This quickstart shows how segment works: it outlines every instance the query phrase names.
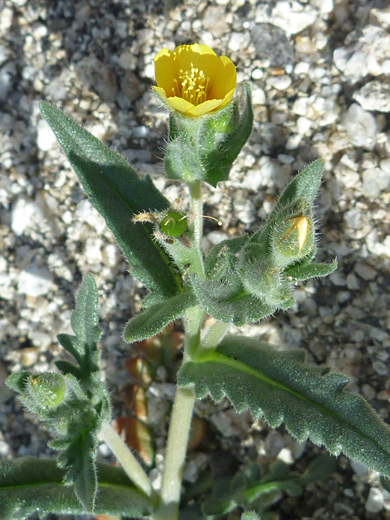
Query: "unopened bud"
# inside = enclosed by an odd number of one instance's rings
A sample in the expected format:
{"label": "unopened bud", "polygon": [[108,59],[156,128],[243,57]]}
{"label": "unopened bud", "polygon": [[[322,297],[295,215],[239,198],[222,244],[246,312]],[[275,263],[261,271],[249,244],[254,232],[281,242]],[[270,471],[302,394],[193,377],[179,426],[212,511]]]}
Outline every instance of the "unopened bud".
{"label": "unopened bud", "polygon": [[30,375],[27,384],[28,392],[30,396],[36,404],[38,406],[45,409],[54,408],[61,404],[65,398],[66,390],[66,383],[64,377],[58,374],[52,373],[45,373],[37,375]]}
{"label": "unopened bud", "polygon": [[291,217],[275,224],[271,234],[271,246],[276,264],[280,267],[284,267],[302,258],[310,253],[314,246],[314,231],[312,218],[302,215]]}

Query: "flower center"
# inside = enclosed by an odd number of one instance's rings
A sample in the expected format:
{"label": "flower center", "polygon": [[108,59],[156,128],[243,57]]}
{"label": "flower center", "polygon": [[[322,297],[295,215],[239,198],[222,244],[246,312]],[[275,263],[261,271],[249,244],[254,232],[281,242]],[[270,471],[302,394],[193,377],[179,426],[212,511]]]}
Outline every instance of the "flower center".
{"label": "flower center", "polygon": [[210,83],[210,78],[205,76],[205,74],[203,70],[196,67],[191,62],[191,68],[188,70],[179,69],[178,78],[173,80],[175,85],[172,89],[173,96],[176,96],[184,99],[197,106],[207,100],[209,81]]}

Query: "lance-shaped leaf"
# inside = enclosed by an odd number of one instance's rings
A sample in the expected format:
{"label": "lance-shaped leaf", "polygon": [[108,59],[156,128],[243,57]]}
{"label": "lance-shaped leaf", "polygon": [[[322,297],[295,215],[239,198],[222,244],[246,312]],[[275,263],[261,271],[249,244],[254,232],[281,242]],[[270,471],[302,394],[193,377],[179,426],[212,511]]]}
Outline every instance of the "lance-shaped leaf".
{"label": "lance-shaped leaf", "polygon": [[194,293],[181,293],[160,303],[154,304],[136,316],[130,319],[126,325],[123,334],[124,340],[129,343],[146,339],[157,334],[170,323],[176,319],[184,315],[185,311],[189,308],[197,305],[197,300]]}
{"label": "lance-shaped leaf", "polygon": [[324,277],[329,275],[336,270],[338,265],[335,259],[332,263],[314,263],[303,262],[290,266],[285,269],[285,275],[290,278],[294,281],[303,281],[314,278],[319,278]]}
{"label": "lance-shaped leaf", "polygon": [[[37,510],[42,517],[50,513],[61,514],[82,514],[88,511],[81,505],[72,488],[63,485],[63,473],[56,465],[54,460],[44,459],[28,456],[11,461],[7,460],[0,461],[0,520],[23,520]],[[122,515],[134,518],[142,517],[152,512],[153,506],[149,499],[136,489],[121,468],[115,468],[105,465],[99,465],[98,469],[100,482],[95,507],[95,514]]]}
{"label": "lance-shaped leaf", "polygon": [[149,177],[141,179],[125,158],[110,149],[69,117],[47,102],[42,102],[40,106],[42,114],[51,127],[68,158],[91,202],[103,217],[133,269],[133,274],[151,290],[163,297],[175,294],[178,290],[180,282],[167,255],[152,239],[152,227],[148,224],[132,223],[132,217],[137,213],[147,211],[162,211],[168,207],[169,203],[157,189]]}
{"label": "lance-shaped leaf", "polygon": [[[57,337],[62,346],[73,355],[79,364],[83,374],[84,380],[89,374],[99,371],[99,352],[97,347],[97,343],[101,335],[101,331],[98,325],[98,291],[93,276],[88,273],[84,278],[77,294],[75,308],[71,316],[71,325],[74,332],[75,336],[67,334],[59,334]],[[57,368],[62,368],[60,363]]]}
{"label": "lance-shaped leaf", "polygon": [[209,351],[194,361],[188,362],[184,365],[179,374],[179,384],[183,386],[194,384],[197,397],[201,398],[208,394],[217,402],[226,395],[239,412],[249,408],[255,418],[264,417],[271,427],[276,427],[284,422],[290,433],[301,442],[309,438],[317,445],[324,446],[333,454],[344,452],[347,456],[360,462],[386,476],[390,476],[390,428],[379,417],[362,397],[345,390],[348,380],[347,376],[331,373],[327,367],[308,366],[302,363],[304,354],[300,351],[278,351],[267,344],[250,338],[229,336],[213,351]]}

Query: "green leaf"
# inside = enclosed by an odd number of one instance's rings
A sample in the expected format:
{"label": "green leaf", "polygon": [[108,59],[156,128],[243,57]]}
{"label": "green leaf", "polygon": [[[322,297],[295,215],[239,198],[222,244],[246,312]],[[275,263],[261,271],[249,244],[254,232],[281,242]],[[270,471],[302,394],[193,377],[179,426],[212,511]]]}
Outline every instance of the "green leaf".
{"label": "green leaf", "polygon": [[64,482],[74,486],[74,490],[78,499],[86,511],[94,511],[95,502],[97,490],[97,478],[95,460],[95,453],[97,446],[97,438],[88,432],[85,435],[81,436],[63,451],[58,459],[58,466],[65,471]]}
{"label": "green leaf", "polygon": [[96,348],[96,344],[101,335],[101,331],[98,326],[98,294],[96,285],[93,276],[88,273],[84,278],[78,292],[76,299],[76,304],[75,309],[72,313],[71,318],[71,326],[81,346],[85,346],[91,349]]}
{"label": "green leaf", "polygon": [[59,334],[57,338],[66,350],[72,354],[80,366],[81,370],[78,375],[71,366],[65,362],[59,362],[59,368],[62,367],[74,375],[85,379],[95,372],[99,372],[99,352],[97,346],[97,342],[101,335],[101,331],[98,325],[98,294],[96,285],[92,275],[88,274],[84,278],[77,294],[75,308],[71,316],[71,325],[75,335]]}
{"label": "green leaf", "polygon": [[92,204],[104,217],[116,240],[133,269],[133,274],[149,289],[158,293],[161,297],[174,295],[179,289],[180,281],[175,272],[168,257],[153,240],[151,224],[132,223],[132,217],[137,213],[145,211],[161,211],[169,207],[169,203],[156,188],[149,177],[141,179],[125,158],[114,152],[54,106],[46,102],[40,104],[42,114],[51,127],[76,173]]}
{"label": "green leaf", "polygon": [[229,336],[212,352],[208,351],[194,361],[188,362],[183,366],[179,374],[179,386],[194,384],[197,397],[201,398],[209,394],[216,402],[227,396],[239,413],[248,408],[256,419],[263,417],[274,428],[284,422],[289,432],[301,442],[309,438],[317,445],[324,445],[331,453],[336,455],[342,452],[347,456],[362,463],[384,475],[390,476],[390,429],[379,417],[362,397],[345,390],[348,380],[347,376],[331,373],[328,368],[306,365],[297,359],[302,355],[285,351],[278,351],[267,344],[250,338]]}
{"label": "green leaf", "polygon": [[338,266],[336,259],[332,263],[310,263],[304,262],[290,266],[285,269],[285,275],[290,278],[294,281],[303,281],[314,278],[319,278],[327,276],[336,270]]}
{"label": "green leaf", "polygon": [[[23,520],[37,510],[43,519],[48,513],[78,515],[87,512],[77,498],[72,488],[63,486],[63,473],[56,465],[54,460],[37,458],[28,456],[13,460],[0,460],[0,520]],[[133,486],[122,469],[100,464],[98,468],[100,482],[95,507],[95,514],[120,515],[126,515],[126,517],[138,518],[151,513],[153,508],[151,502]]]}
{"label": "green leaf", "polygon": [[197,300],[194,293],[181,293],[169,299],[151,306],[136,316],[129,320],[125,327],[123,335],[124,340],[129,343],[142,340],[148,338],[157,334],[172,321],[182,316],[188,308],[197,305]]}

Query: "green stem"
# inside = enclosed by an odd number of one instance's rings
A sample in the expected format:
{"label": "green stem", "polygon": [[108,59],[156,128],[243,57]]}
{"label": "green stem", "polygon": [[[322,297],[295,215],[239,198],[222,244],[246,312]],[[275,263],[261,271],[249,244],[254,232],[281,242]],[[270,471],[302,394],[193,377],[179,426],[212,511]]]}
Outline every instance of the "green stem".
{"label": "green stem", "polygon": [[201,344],[202,348],[209,349],[216,348],[230,329],[232,325],[231,323],[226,323],[218,320],[209,328]]}
{"label": "green stem", "polygon": [[195,398],[194,388],[178,388],[173,407],[169,431],[161,493],[161,501],[159,509],[152,517],[153,520],[177,520],[181,489],[183,467],[186,454],[189,435]]}
{"label": "green stem", "polygon": [[192,265],[192,272],[196,271],[198,275],[204,279],[205,275],[202,248],[203,226],[202,202],[201,181],[195,181],[189,185],[191,200],[192,222],[193,246],[198,254],[198,260],[197,265]]}
{"label": "green stem", "polygon": [[110,448],[135,486],[149,497],[152,497],[153,491],[149,479],[147,475],[140,464],[124,442],[111,426],[109,423],[104,423],[101,429],[100,434],[103,439]]}
{"label": "green stem", "polygon": [[[177,520],[178,516],[183,468],[184,464],[192,419],[193,410],[195,399],[194,388],[184,388],[178,387],[172,411],[171,419],[168,437],[164,471],[162,481],[160,506],[157,511],[152,517],[152,520]],[[200,337],[200,331],[204,316],[204,311],[198,306],[187,311],[185,318],[185,322],[186,340],[184,352],[184,361],[199,347]]]}

